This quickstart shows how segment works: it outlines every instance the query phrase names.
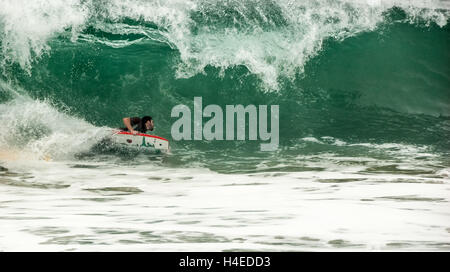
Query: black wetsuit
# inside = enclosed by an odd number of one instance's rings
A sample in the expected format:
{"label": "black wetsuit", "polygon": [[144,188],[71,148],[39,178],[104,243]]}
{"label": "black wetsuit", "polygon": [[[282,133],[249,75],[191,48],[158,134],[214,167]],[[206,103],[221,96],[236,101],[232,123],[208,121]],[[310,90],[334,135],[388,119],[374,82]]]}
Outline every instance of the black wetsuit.
{"label": "black wetsuit", "polygon": [[[134,130],[138,131],[142,133],[144,133],[148,130],[147,129],[145,125],[146,124],[142,124],[141,119],[142,118],[136,117],[131,117],[130,119],[130,123]],[[119,128],[124,131],[129,131],[128,128],[124,127],[125,128]]]}

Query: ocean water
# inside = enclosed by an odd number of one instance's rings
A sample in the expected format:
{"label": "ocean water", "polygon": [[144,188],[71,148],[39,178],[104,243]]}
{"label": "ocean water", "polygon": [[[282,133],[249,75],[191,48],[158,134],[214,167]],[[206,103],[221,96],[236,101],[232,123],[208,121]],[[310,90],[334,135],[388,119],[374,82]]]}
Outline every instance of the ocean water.
{"label": "ocean water", "polygon": [[[120,1],[87,0],[45,1],[0,0],[0,186],[0,251],[244,251],[415,250],[450,251],[450,1],[341,0],[273,1],[266,0]],[[202,97],[204,105],[280,105],[279,148],[273,152],[261,152],[259,141],[174,141],[171,137],[171,109],[180,103],[193,107],[193,97]],[[121,127],[122,117],[153,115],[156,135],[169,139],[171,148],[170,154],[155,154],[102,145],[102,139],[114,128]]]}

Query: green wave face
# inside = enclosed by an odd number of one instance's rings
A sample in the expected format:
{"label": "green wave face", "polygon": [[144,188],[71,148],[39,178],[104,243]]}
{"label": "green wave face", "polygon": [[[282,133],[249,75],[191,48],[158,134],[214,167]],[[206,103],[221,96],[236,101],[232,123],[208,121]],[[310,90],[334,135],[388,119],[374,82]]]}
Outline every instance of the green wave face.
{"label": "green wave face", "polygon": [[[0,135],[1,146],[21,146],[39,143],[38,149],[45,145],[56,131],[85,137],[94,135],[93,129],[101,127],[119,127],[123,117],[150,115],[155,119],[157,135],[170,139],[170,128],[175,119],[170,117],[171,109],[178,104],[185,104],[192,108],[195,95],[203,97],[203,105],[216,104],[225,109],[225,105],[280,105],[280,146],[286,156],[294,149],[298,152],[321,151],[320,147],[305,139],[315,139],[325,145],[329,139],[338,139],[348,145],[359,143],[385,144],[396,143],[430,146],[444,152],[449,149],[450,111],[450,29],[448,25],[449,10],[444,2],[436,1],[434,6],[421,6],[420,1],[402,5],[386,1],[379,5],[370,5],[353,1],[244,1],[168,1],[163,4],[150,1],[71,1],[67,4],[57,1],[29,3],[20,17],[18,12],[19,6],[11,1],[0,13],[1,78],[0,113],[7,130],[19,135],[13,139],[6,132]],[[206,144],[202,141],[171,141],[175,148],[200,150],[237,149],[242,152],[259,150],[259,144],[253,143],[217,141]],[[337,150],[341,145],[332,144]]]}

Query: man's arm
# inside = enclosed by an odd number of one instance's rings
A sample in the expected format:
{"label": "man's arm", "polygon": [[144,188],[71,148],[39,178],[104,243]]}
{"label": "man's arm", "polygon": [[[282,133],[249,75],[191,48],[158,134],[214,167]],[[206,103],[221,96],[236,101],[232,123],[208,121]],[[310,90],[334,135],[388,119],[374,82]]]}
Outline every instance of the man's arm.
{"label": "man's arm", "polygon": [[123,117],[123,122],[124,124],[133,135],[134,133],[134,135],[138,133],[138,132],[134,130],[131,124],[131,118],[129,117],[125,117],[124,119]]}

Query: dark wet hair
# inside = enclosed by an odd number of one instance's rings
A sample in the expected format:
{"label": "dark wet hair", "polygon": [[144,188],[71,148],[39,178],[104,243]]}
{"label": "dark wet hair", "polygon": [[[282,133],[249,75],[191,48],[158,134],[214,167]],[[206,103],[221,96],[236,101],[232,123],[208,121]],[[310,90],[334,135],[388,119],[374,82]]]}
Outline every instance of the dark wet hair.
{"label": "dark wet hair", "polygon": [[143,126],[147,121],[151,121],[152,119],[152,117],[150,116],[145,116],[141,118],[141,122]]}
{"label": "dark wet hair", "polygon": [[[147,121],[151,121],[152,119],[152,117],[150,116],[145,116],[141,118],[141,123],[140,125],[141,131],[146,132],[147,130],[145,124]],[[151,131],[153,130],[152,128]]]}

